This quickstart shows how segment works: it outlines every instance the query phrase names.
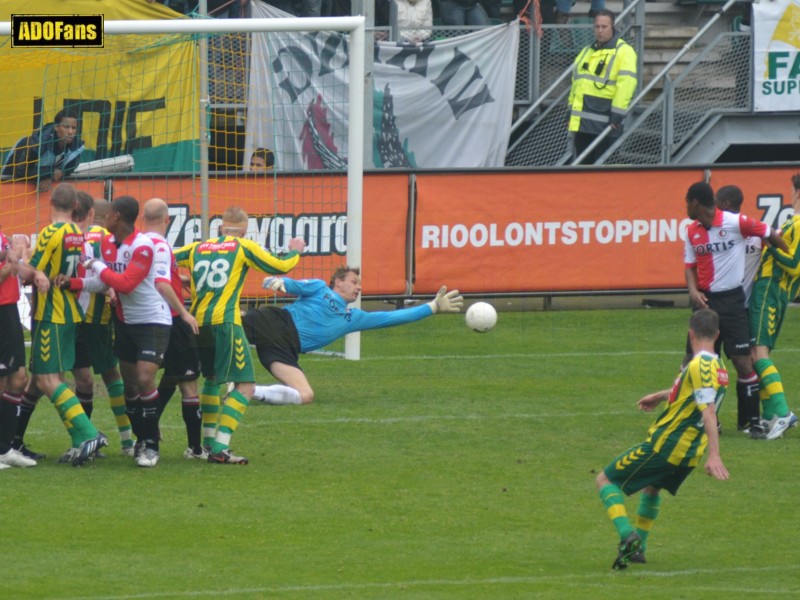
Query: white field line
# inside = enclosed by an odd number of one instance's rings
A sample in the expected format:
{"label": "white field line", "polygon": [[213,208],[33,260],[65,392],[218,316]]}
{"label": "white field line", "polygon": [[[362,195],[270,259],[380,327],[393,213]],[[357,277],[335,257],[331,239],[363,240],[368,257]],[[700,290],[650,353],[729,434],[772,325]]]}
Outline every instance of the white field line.
{"label": "white field line", "polygon": [[[604,352],[532,353],[484,354],[476,355],[455,355],[451,354],[423,355],[362,356],[360,360],[365,362],[376,361],[459,360],[515,359],[569,358],[592,357],[656,356],[683,356],[683,352],[674,350],[653,350],[651,351],[628,351]],[[785,353],[800,353],[800,348],[779,348],[774,351],[775,356]],[[326,360],[325,358],[312,355],[304,355],[302,360]]]}
{"label": "white field line", "polygon": [[[521,420],[547,420],[569,418],[586,418],[588,413],[578,413],[563,412],[558,413],[540,413],[536,414],[526,413],[502,414],[424,415],[373,418],[367,417],[349,417],[305,419],[280,419],[270,418],[264,422],[246,418],[240,427],[249,428],[271,427],[277,425],[295,425],[299,426],[316,425],[361,424],[389,425],[397,423],[413,423],[459,421]],[[604,416],[628,416],[637,412],[634,405],[628,410],[591,412],[591,417]],[[170,424],[161,423],[160,428],[164,430],[177,430],[184,431],[186,426],[182,423]],[[276,412],[281,411],[282,407],[263,406],[263,410]],[[34,435],[46,433],[41,429],[29,428],[28,432]],[[253,409],[252,405],[248,410],[248,416]]]}
{"label": "white field line", "polygon": [[[302,594],[327,591],[360,592],[371,590],[406,591],[410,588],[441,587],[457,587],[523,585],[535,586],[547,582],[560,582],[568,586],[579,586],[607,587],[610,581],[622,582],[627,574],[607,572],[597,573],[453,580],[449,579],[417,580],[390,582],[321,584],[270,586],[251,588],[234,588],[154,592],[108,596],[50,597],[49,600],[126,600],[146,600],[164,598],[192,598],[217,597],[234,598],[238,596],[257,594]],[[746,567],[688,569],[656,572],[635,568],[635,578],[629,585],[641,586],[648,577],[663,581],[673,578],[719,576],[727,574],[754,575],[784,570],[785,565],[754,568]],[[674,593],[727,592],[733,594],[762,595],[770,597],[779,596],[791,596],[796,597],[800,588],[770,587],[765,585],[744,587],[710,586],[704,581],[696,587],[684,581],[675,581]],[[770,580],[760,579],[764,583]]]}
{"label": "white field line", "polygon": [[[272,426],[277,424],[286,425],[302,425],[353,424],[374,424],[381,425],[386,424],[403,423],[453,421],[525,420],[548,420],[566,418],[585,418],[590,414],[593,418],[600,415],[607,416],[623,416],[637,413],[634,405],[631,409],[627,410],[584,413],[540,413],[536,414],[526,413],[504,414],[425,415],[412,415],[406,416],[373,418],[365,417],[345,417],[325,419],[299,419],[283,420],[271,418],[267,421],[246,423],[248,427]],[[183,425],[174,425],[178,429],[184,429]]]}

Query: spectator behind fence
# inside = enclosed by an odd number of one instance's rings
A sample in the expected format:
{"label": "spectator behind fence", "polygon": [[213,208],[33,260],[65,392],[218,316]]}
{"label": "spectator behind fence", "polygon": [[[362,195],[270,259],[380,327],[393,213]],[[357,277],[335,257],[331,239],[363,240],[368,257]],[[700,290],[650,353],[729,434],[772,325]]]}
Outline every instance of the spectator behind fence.
{"label": "spectator behind fence", "polygon": [[[211,17],[220,18],[244,18],[248,16],[248,9],[250,0],[208,0],[206,5],[207,15]],[[156,3],[160,3],[177,12],[183,14],[190,14],[198,11],[199,3],[197,0],[146,0],[149,4]]]}
{"label": "spectator behind fence", "polygon": [[37,180],[39,192],[49,190],[52,182],[59,182],[66,176],[70,175],[79,165],[85,144],[78,138],[78,120],[75,114],[67,110],[62,110],[57,113],[53,122],[20,139],[9,152],[2,169],[2,180]]}
{"label": "spectator behind fence", "polygon": [[400,41],[408,43],[420,43],[430,38],[432,34],[433,18],[433,9],[431,0],[395,0],[397,7],[397,22],[399,33]]}
{"label": "spectator behind fence", "polygon": [[332,9],[332,5],[331,0],[301,0],[300,3],[301,8],[297,16],[304,17],[311,17],[330,16]]}
{"label": "spectator behind fence", "polygon": [[250,170],[256,172],[272,171],[274,164],[274,155],[272,151],[268,149],[259,147],[255,150],[251,156],[250,161]]}
{"label": "spectator behind fence", "polygon": [[478,0],[484,9],[491,22],[502,21],[502,0]]}
{"label": "spectator behind fence", "polygon": [[449,26],[457,26],[461,25],[476,26],[488,26],[490,22],[485,10],[477,0],[439,0],[439,11],[441,19],[444,25]]}
{"label": "spectator behind fence", "polygon": [[594,18],[595,41],[581,50],[573,63],[572,72],[572,85],[569,96],[570,115],[568,128],[574,135],[574,151],[577,158],[610,124],[612,131],[588,154],[586,161],[593,164],[622,133],[623,120],[637,87],[637,56],[635,50],[614,31],[614,13],[603,8]]}
{"label": "spectator behind fence", "polygon": [[[541,0],[541,8],[542,22],[545,24],[559,24],[563,25],[569,23],[572,13],[572,8],[575,3],[573,0]],[[605,0],[591,0],[590,10],[588,12],[588,16],[593,19],[599,11],[605,9]]]}

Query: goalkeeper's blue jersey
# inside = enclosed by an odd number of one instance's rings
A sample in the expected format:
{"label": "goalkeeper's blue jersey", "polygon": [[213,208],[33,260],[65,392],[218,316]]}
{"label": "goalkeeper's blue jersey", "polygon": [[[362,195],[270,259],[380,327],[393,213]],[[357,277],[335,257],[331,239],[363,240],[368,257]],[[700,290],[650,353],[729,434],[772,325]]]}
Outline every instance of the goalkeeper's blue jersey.
{"label": "goalkeeper's blue jersey", "polygon": [[427,303],[411,308],[393,311],[368,312],[355,308],[348,308],[346,301],[322,280],[295,280],[284,277],[286,292],[298,296],[297,300],[285,308],[291,315],[300,338],[301,352],[309,352],[326,346],[349,333],[366,330],[395,326],[420,320],[433,314],[431,308]]}

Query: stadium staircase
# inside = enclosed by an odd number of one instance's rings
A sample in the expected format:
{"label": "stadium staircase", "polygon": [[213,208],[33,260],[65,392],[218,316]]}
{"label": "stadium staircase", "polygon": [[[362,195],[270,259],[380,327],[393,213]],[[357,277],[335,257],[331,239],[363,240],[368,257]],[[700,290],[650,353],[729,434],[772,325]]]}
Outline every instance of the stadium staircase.
{"label": "stadium staircase", "polygon": [[[734,143],[752,143],[764,138],[764,118],[751,113],[750,34],[740,28],[743,11],[749,9],[748,5],[712,0],[666,0],[640,1],[625,16],[618,28],[640,54],[641,83],[623,135],[597,164],[654,164],[713,163]],[[582,0],[573,7],[573,19],[569,27],[573,42],[557,26],[545,31],[539,50],[539,92],[529,106],[518,103],[518,118],[513,125],[512,140],[506,160],[506,166],[547,166],[570,165],[573,160],[566,127],[570,64],[580,47],[592,39],[591,22],[588,18],[589,3]],[[560,50],[570,57],[566,65],[551,62],[551,56]],[[618,14],[623,12],[622,1],[608,0],[606,6]],[[773,119],[768,127],[780,135],[781,124]]]}

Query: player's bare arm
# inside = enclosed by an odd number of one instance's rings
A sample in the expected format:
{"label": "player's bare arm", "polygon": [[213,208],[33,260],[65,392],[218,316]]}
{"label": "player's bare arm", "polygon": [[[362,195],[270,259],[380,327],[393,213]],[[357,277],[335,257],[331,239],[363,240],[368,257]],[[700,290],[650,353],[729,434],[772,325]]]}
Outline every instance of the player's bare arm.
{"label": "player's bare arm", "polygon": [[695,308],[707,308],[707,299],[703,293],[698,288],[698,281],[696,268],[685,268],[685,276],[691,305]]}
{"label": "player's bare arm", "polygon": [[155,285],[157,290],[167,303],[171,309],[175,311],[182,320],[187,323],[196,336],[199,332],[199,326],[194,316],[187,311],[182,301],[177,296],[169,283],[164,281],[157,281]]}
{"label": "player's bare arm", "polygon": [[789,248],[782,236],[780,231],[770,228],[770,234],[767,240],[772,246],[780,249],[787,253],[791,252]]}
{"label": "player's bare arm", "polygon": [[299,237],[296,237],[291,239],[288,245],[288,249],[296,251],[300,253],[306,248],[306,244],[303,238]]}
{"label": "player's bare arm", "polygon": [[706,434],[708,438],[708,456],[704,468],[705,472],[709,475],[719,480],[725,480],[729,479],[729,474],[721,459],[719,443],[718,422],[713,405],[708,405],[702,413]]}
{"label": "player's bare arm", "polygon": [[670,391],[669,388],[648,394],[638,400],[637,404],[640,409],[644,411],[649,412],[656,408],[659,404],[667,399]]}

